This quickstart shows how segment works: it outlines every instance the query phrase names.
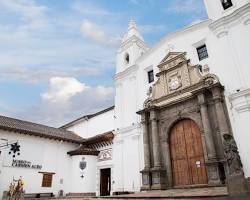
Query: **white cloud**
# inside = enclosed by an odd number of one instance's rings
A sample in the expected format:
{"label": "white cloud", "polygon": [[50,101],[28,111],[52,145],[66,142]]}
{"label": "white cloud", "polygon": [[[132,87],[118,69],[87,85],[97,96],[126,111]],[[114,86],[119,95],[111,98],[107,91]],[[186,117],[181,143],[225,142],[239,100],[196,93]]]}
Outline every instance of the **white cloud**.
{"label": "white cloud", "polygon": [[143,26],[139,26],[138,29],[143,33],[150,33],[161,32],[165,31],[166,33],[166,29],[167,29],[165,25],[141,25]]}
{"label": "white cloud", "polygon": [[93,76],[98,75],[101,73],[102,69],[93,68],[87,67],[74,67],[65,69],[64,67],[60,67],[46,68],[44,67],[36,68],[18,67],[13,66],[13,67],[0,68],[0,77],[3,81],[5,79],[10,80],[10,79],[14,80],[18,80],[25,81],[25,82],[37,84],[41,81],[47,81],[51,78],[57,76],[63,77],[72,76],[76,77],[81,76]]}
{"label": "white cloud", "polygon": [[77,0],[79,1],[74,1],[72,4],[72,9],[77,11],[81,13],[82,14],[86,15],[103,16],[107,16],[112,15],[114,14],[105,9],[98,7],[98,6],[86,1],[85,2],[81,1]]}
{"label": "white cloud", "polygon": [[114,88],[112,87],[98,86],[94,89],[96,90],[96,94],[97,94],[99,98],[104,99],[109,96],[113,96],[114,90]]}
{"label": "white cloud", "polygon": [[203,13],[203,4],[201,0],[172,0],[168,8],[167,7],[167,12],[184,13]]}
{"label": "white cloud", "polygon": [[14,13],[20,16],[23,21],[27,22],[30,27],[35,28],[40,27],[44,25],[45,21],[44,15],[47,10],[47,7],[38,5],[37,4],[34,0],[0,0],[0,10],[11,13]]}
{"label": "white cloud", "polygon": [[89,89],[89,87],[85,85],[86,84],[80,82],[76,79],[71,77],[53,77],[50,79],[49,86],[49,90],[41,95],[42,99],[49,102],[54,103],[67,103],[70,99],[72,97],[76,95],[77,94]]}
{"label": "white cloud", "polygon": [[194,25],[199,23],[203,21],[200,19],[196,19],[190,23],[190,25]]}
{"label": "white cloud", "polygon": [[95,86],[89,86],[82,82],[72,77],[53,77],[50,81],[48,90],[41,94],[41,100],[39,104],[30,107],[22,111],[9,112],[9,115],[14,117],[21,118],[26,120],[49,125],[56,127],[73,120],[86,114],[90,114],[98,111],[113,105],[114,101],[114,88],[110,86],[99,85]]}
{"label": "white cloud", "polygon": [[94,23],[88,20],[86,20],[82,23],[81,27],[81,31],[84,36],[91,39],[96,42],[103,45],[113,46],[117,46],[120,42],[120,38],[118,37],[110,36],[104,32],[104,31],[101,27]]}

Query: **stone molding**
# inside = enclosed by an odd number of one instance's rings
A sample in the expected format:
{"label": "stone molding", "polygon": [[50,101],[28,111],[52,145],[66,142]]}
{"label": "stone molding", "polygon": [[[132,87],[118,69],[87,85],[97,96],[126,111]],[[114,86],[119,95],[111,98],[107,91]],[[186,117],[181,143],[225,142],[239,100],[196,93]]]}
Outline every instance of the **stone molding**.
{"label": "stone molding", "polygon": [[145,45],[145,42],[141,40],[141,39],[134,35],[135,36],[133,36],[124,42],[122,44],[119,50],[117,51],[120,52],[125,51],[126,49],[135,43],[136,43],[138,47],[143,48],[145,50],[147,49]]}
{"label": "stone molding", "polygon": [[127,76],[131,75],[131,73],[133,77],[134,75],[136,79],[136,73],[139,68],[139,66],[137,65],[133,65],[129,67],[128,68],[121,72],[117,72],[119,73],[115,74],[114,79],[116,82],[120,80],[120,79],[127,78]]}
{"label": "stone molding", "polygon": [[208,27],[208,26],[212,21],[210,18],[199,23],[190,25],[190,26],[185,27],[182,29],[178,30],[175,32],[171,33],[167,35],[162,39],[155,45],[141,56],[137,61],[137,62],[141,62],[142,61],[148,57],[149,57],[149,55],[154,53],[157,49],[161,48],[161,46],[165,45],[168,41],[174,38],[184,34],[186,33],[190,33],[190,32],[194,31],[203,27]]}
{"label": "stone molding", "polygon": [[241,91],[237,93],[231,94],[230,94],[228,98],[229,98],[229,101],[232,105],[235,110],[239,113],[250,111],[250,89],[246,89],[246,90]]}
{"label": "stone molding", "polygon": [[228,35],[229,29],[236,24],[242,23],[245,25],[246,25],[250,24],[250,3],[247,4],[236,10],[230,14],[217,20],[212,22],[209,26],[210,30],[215,33],[218,38]]}

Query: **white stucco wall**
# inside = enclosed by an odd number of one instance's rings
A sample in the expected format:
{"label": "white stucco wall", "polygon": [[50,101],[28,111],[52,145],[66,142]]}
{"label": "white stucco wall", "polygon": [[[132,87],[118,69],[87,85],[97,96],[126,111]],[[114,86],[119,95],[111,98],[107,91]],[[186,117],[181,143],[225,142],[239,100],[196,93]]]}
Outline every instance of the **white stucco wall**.
{"label": "white stucco wall", "polygon": [[110,131],[114,130],[114,109],[113,109],[106,112],[89,119],[83,119],[76,122],[69,126],[67,129],[68,130],[72,131],[77,134],[84,138],[87,138]]}
{"label": "white stucco wall", "polygon": [[[73,193],[95,193],[96,191],[96,180],[97,160],[97,156],[86,155],[82,156],[83,155],[79,155],[77,156],[72,156],[72,160],[69,172],[70,172],[71,182],[70,187],[70,191]],[[78,164],[82,161],[82,157],[86,163],[86,167],[82,172],[80,169]],[[85,176],[82,179],[81,175]]]}
{"label": "white stucco wall", "polygon": [[250,2],[249,0],[232,0],[233,6],[225,10],[224,11],[223,7],[221,3],[221,0],[204,0],[206,8],[208,15],[209,18],[215,20],[222,17],[226,16],[230,14],[234,11],[242,6],[246,5],[245,4]]}
{"label": "white stucco wall", "polygon": [[[26,193],[47,192],[53,192],[56,196],[59,190],[64,190],[65,194],[66,193],[70,192],[72,184],[77,185],[81,182],[72,182],[71,175],[71,157],[66,153],[69,151],[75,149],[78,145],[70,143],[53,140],[46,139],[42,138],[10,132],[0,130],[0,138],[8,139],[10,141],[18,141],[21,146],[20,150],[20,156],[16,156],[16,158],[14,159],[30,161],[33,164],[37,164],[42,165],[42,169],[32,169],[26,168],[10,167],[12,159],[11,155],[8,155],[9,149],[3,149],[0,158],[0,200],[4,190],[7,190],[9,185],[13,178],[18,179],[21,175],[25,182],[25,189]],[[55,173],[53,177],[52,188],[47,188],[41,187],[42,183],[42,174],[38,172],[50,172]],[[63,179],[63,183],[59,183],[61,179]]]}
{"label": "white stucco wall", "polygon": [[141,176],[140,172],[143,168],[143,153],[142,138],[142,134],[139,128],[135,128],[127,131],[123,130],[125,132],[119,132],[119,135],[115,138],[113,148],[114,175],[113,178],[114,182],[113,189],[115,191],[140,191],[141,183]]}

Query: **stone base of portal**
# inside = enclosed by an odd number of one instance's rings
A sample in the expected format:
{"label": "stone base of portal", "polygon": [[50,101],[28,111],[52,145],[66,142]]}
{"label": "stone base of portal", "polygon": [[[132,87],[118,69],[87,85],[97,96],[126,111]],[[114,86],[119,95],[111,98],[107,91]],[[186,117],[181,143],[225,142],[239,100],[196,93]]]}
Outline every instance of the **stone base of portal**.
{"label": "stone base of portal", "polygon": [[149,169],[145,169],[141,171],[142,177],[142,184],[141,191],[146,191],[151,190],[151,173]]}
{"label": "stone base of portal", "polygon": [[210,161],[206,162],[207,173],[208,179],[208,185],[211,186],[218,186],[222,185],[220,174],[219,166],[219,162],[215,161]]}
{"label": "stone base of portal", "polygon": [[167,189],[166,178],[166,170],[164,169],[158,168],[155,168],[151,169],[152,182],[151,189],[152,190],[163,190]]}
{"label": "stone base of portal", "polygon": [[230,175],[227,177],[227,181],[228,191],[230,196],[237,196],[237,195],[246,193],[250,192],[248,189],[247,184],[247,182],[243,174],[239,175]]}

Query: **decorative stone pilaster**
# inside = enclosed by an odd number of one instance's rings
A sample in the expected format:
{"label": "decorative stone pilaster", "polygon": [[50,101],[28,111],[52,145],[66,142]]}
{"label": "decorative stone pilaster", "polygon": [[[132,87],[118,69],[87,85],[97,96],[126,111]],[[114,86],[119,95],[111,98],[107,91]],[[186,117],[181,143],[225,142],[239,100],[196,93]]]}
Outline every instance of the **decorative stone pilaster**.
{"label": "decorative stone pilaster", "polygon": [[212,88],[212,90],[213,98],[215,102],[216,115],[217,115],[218,124],[221,136],[223,136],[225,134],[230,134],[230,132],[228,126],[227,119],[225,114],[224,109],[222,102],[223,100],[221,94],[221,89],[219,87],[216,87]]}
{"label": "decorative stone pilaster", "polygon": [[144,168],[146,169],[150,169],[151,166],[150,161],[150,156],[149,141],[148,128],[146,116],[146,113],[143,113],[141,116],[141,122],[143,130],[143,139],[144,155]]}
{"label": "decorative stone pilaster", "polygon": [[150,190],[151,183],[150,168],[151,167],[150,160],[150,151],[149,142],[148,127],[147,123],[148,124],[146,116],[146,114],[145,112],[141,114],[141,122],[143,130],[143,138],[144,156],[144,169],[141,171],[142,175],[142,182],[143,186],[142,186],[141,190]]}
{"label": "decorative stone pilaster", "polygon": [[223,135],[227,134],[231,134],[230,133],[228,125],[227,120],[224,110],[224,108],[222,102],[223,100],[221,94],[221,88],[217,87],[213,87],[215,88],[212,88],[212,92],[213,98],[215,105],[215,110],[217,118],[218,125],[219,131],[218,129],[220,137],[218,139],[217,137],[219,144],[219,155],[220,159],[224,159],[224,155],[223,142]]}
{"label": "decorative stone pilaster", "polygon": [[157,114],[155,109],[152,109],[150,112],[150,118],[152,130],[151,132],[152,134],[152,138],[153,154],[153,158],[154,162],[152,170],[151,168],[152,184],[151,189],[156,190],[166,189],[166,170],[162,168],[161,160],[160,156],[160,150],[159,133],[157,119]]}
{"label": "decorative stone pilaster", "polygon": [[153,153],[153,157],[154,163],[153,167],[156,169],[159,168],[157,169],[161,168],[160,153],[160,151],[159,136],[158,132],[157,115],[155,110],[151,110],[150,113],[150,118],[152,130],[152,139]]}
{"label": "decorative stone pilaster", "polygon": [[204,131],[206,148],[207,157],[206,164],[208,176],[208,184],[212,185],[216,185],[221,184],[219,173],[219,169],[218,164],[216,157],[216,154],[215,147],[213,139],[211,126],[208,113],[208,110],[204,94],[200,93],[202,94],[198,94],[198,102],[200,106],[201,117]]}

